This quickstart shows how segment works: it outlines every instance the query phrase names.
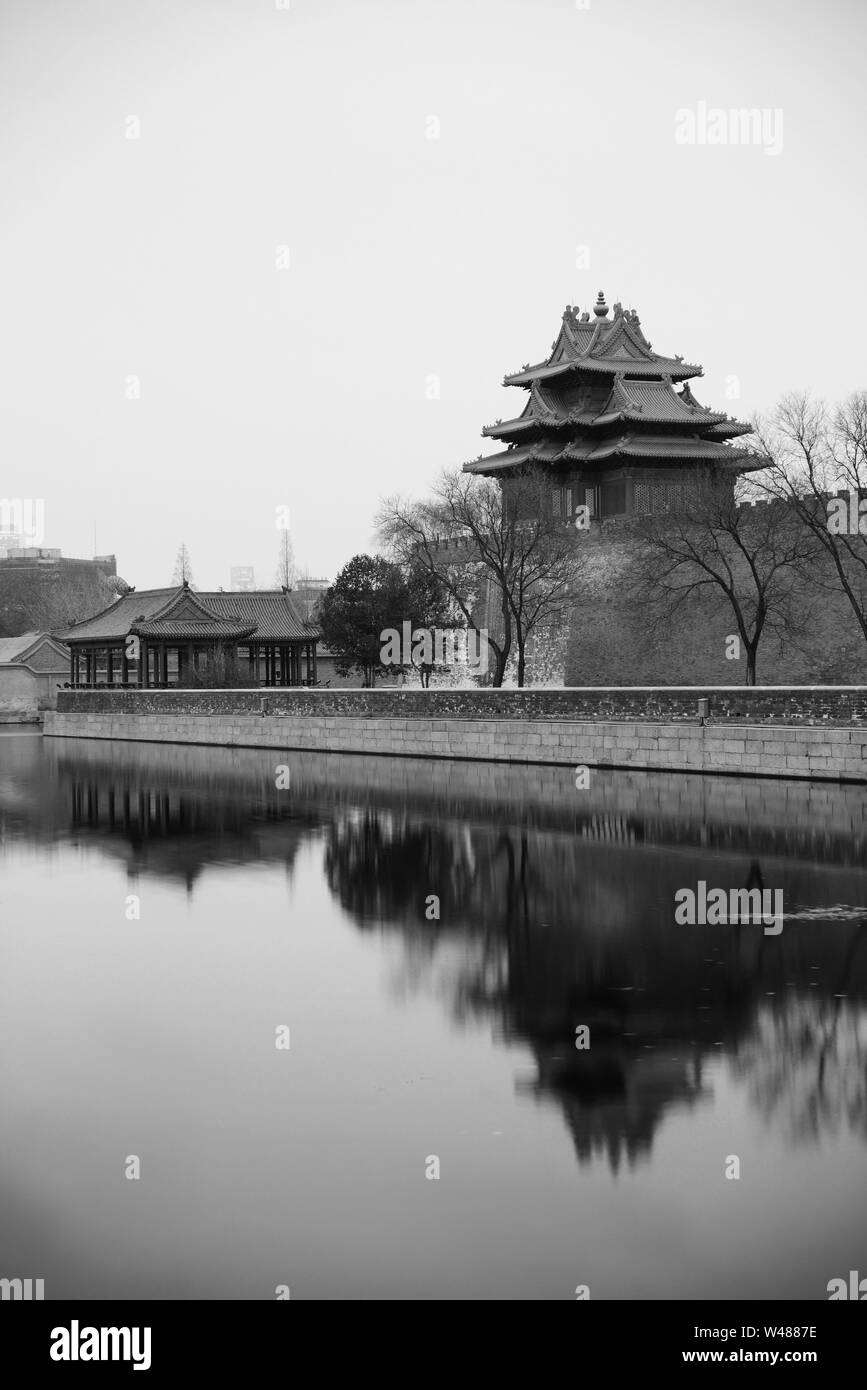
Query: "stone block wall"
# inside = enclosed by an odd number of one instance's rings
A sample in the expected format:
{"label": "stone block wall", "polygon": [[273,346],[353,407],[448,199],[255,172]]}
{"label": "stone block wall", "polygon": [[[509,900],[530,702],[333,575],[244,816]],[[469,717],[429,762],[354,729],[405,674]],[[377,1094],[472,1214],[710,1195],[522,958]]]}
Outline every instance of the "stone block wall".
{"label": "stone block wall", "polygon": [[[734,774],[825,780],[865,781],[867,722],[861,713],[861,723],[809,721],[790,723],[721,721],[703,725],[684,716],[587,720],[562,708],[563,699],[577,692],[421,692],[383,691],[375,713],[376,692],[298,692],[295,697],[305,707],[286,710],[294,692],[277,692],[272,698],[252,692],[67,693],[60,711],[46,715],[45,732],[47,736],[313,751],[430,759],[447,759]],[[534,697],[535,707],[512,703],[506,715],[486,707],[480,696],[507,696]],[[422,699],[428,707],[421,714],[399,703]],[[459,702],[450,709],[437,707],[438,700]],[[333,707],[340,700],[351,702],[342,712]]]}

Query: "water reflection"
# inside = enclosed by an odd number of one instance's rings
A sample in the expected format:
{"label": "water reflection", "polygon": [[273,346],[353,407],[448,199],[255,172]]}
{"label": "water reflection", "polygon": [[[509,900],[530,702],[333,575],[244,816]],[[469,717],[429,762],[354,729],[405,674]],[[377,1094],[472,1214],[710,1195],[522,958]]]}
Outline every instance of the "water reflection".
{"label": "water reflection", "polygon": [[[559,1107],[580,1165],[603,1158],[614,1171],[648,1157],[666,1116],[710,1103],[721,1058],[764,1122],[801,1146],[845,1130],[867,1139],[866,962],[865,940],[864,802],[858,788],[621,773],[599,775],[589,790],[576,793],[568,770],[444,764],[59,740],[18,739],[0,747],[0,841],[75,842],[124,861],[130,879],[153,875],[193,892],[201,875],[213,865],[276,861],[291,869],[304,841],[322,841],[324,882],[362,932],[388,933],[401,944],[403,988],[437,995],[456,1023],[483,1019],[504,1045],[522,1044],[533,1066],[521,1066],[514,1085],[525,1102]],[[779,938],[751,925],[693,928],[673,925],[674,891],[701,880],[725,888],[760,883],[784,891],[788,919]],[[575,1049],[577,1026],[590,1026],[591,1050]],[[277,764],[290,766],[291,790],[277,790]],[[439,919],[429,921],[425,904],[431,893],[439,898]]]}

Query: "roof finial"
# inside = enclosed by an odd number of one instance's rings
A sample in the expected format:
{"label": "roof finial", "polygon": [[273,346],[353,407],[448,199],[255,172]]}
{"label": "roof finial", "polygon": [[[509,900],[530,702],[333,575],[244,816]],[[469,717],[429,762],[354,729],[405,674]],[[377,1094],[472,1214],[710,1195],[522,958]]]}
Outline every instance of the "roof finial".
{"label": "roof finial", "polygon": [[600,289],[594,309],[594,314],[601,319],[606,317],[608,313],[608,307],[605,301],[604,294]]}

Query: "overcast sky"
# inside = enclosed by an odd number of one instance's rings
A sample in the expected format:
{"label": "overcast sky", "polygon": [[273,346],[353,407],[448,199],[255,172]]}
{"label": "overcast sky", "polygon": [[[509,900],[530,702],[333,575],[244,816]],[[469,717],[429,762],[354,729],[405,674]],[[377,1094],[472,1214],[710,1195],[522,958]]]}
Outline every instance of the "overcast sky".
{"label": "overcast sky", "polygon": [[[833,398],[865,384],[865,5],[859,0],[656,0],[409,0],[165,0],[0,0],[2,358],[0,362],[0,496],[45,499],[46,544],[90,556],[116,552],[120,574],[140,588],[169,583],[179,541],[187,541],[199,587],[229,586],[229,565],[254,564],[260,586],[273,584],[278,542],[274,508],[289,506],[297,560],[329,578],[356,552],[372,548],[376,504],[387,493],[422,493],[439,469],[496,449],[478,437],[482,425],[522,409],[525,393],[501,387],[502,375],[547,356],[566,302],[589,308],[599,289],[637,310],[653,348],[704,364],[698,399],[745,418],[789,388],[806,386]],[[677,143],[677,111],[753,107],[782,112],[782,148]]]}

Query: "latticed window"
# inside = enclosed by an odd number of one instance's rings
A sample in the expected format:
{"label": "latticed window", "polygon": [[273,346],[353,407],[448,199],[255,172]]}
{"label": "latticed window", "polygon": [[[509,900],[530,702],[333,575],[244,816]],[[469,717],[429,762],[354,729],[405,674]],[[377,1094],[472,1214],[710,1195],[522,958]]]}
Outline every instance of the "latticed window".
{"label": "latticed window", "polygon": [[647,482],[635,481],[633,491],[635,512],[639,514],[661,514],[672,511],[684,510],[686,506],[687,489],[682,482],[663,481]]}
{"label": "latticed window", "polygon": [[569,487],[554,489],[552,495],[552,512],[555,517],[561,517],[568,520],[572,517],[572,488]]}

